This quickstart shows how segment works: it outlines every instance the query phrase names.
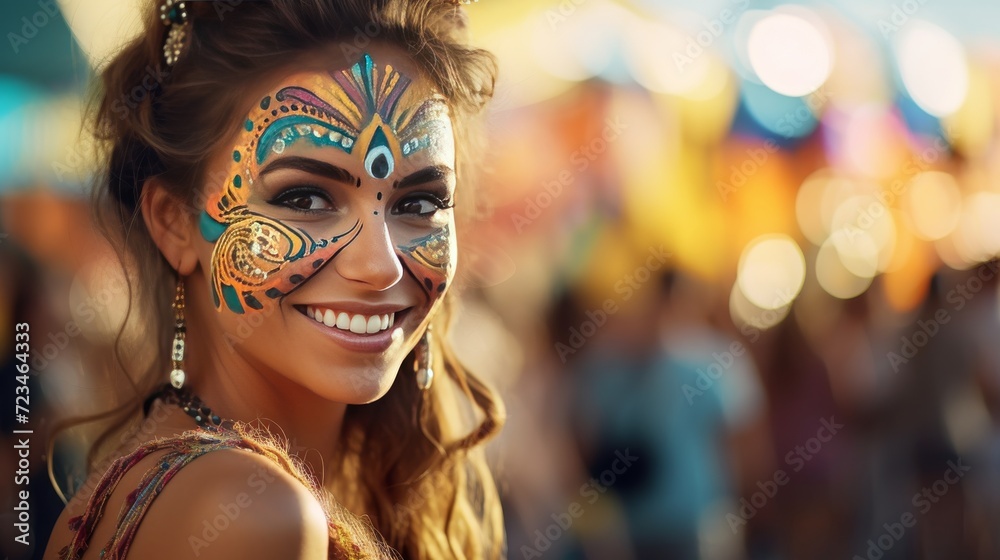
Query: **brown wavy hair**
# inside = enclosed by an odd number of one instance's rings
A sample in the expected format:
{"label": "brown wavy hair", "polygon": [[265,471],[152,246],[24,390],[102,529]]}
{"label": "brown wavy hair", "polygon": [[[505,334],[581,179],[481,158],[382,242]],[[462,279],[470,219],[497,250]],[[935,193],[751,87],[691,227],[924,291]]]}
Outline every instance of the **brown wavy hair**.
{"label": "brown wavy hair", "polygon": [[[448,0],[218,0],[211,2],[188,2],[190,43],[174,67],[165,67],[162,50],[168,29],[159,21],[159,3],[150,0],[143,5],[143,31],[103,66],[90,117],[105,166],[93,195],[98,223],[116,251],[126,280],[129,310],[113,345],[102,353],[100,376],[118,391],[115,404],[105,413],[68,422],[64,427],[99,420],[105,427],[89,448],[88,465],[91,470],[127,437],[125,427],[142,419],[143,402],[164,382],[169,366],[171,299],[176,274],[159,252],[145,226],[138,206],[145,180],[155,176],[195,212],[201,207],[196,189],[206,178],[207,159],[240,117],[241,95],[258,79],[287,65],[290,58],[333,46],[351,63],[370,40],[404,49],[449,101],[456,135],[457,175],[465,198],[475,175],[472,159],[481,146],[477,119],[493,92],[497,64],[488,52],[465,45],[466,20],[463,10]],[[433,322],[435,369],[445,374],[428,392],[419,391],[411,375],[399,375],[385,397],[368,405],[348,407],[342,434],[340,478],[332,483],[337,500],[354,515],[367,517],[386,543],[407,558],[498,558],[506,555],[499,498],[480,445],[502,427],[505,411],[495,392],[461,365],[448,343],[449,319],[455,306],[454,293],[449,293]],[[401,368],[412,372],[412,352]],[[459,216],[459,231],[468,217]]]}

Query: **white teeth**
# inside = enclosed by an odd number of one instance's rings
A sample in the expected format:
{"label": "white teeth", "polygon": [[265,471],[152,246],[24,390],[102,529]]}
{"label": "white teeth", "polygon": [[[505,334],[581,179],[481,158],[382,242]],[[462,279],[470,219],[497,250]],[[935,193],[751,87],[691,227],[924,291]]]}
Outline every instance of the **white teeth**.
{"label": "white teeth", "polygon": [[350,317],[345,312],[341,312],[338,316],[336,327],[343,330],[349,330],[350,324]]}
{"label": "white teeth", "polygon": [[306,306],[306,315],[327,326],[350,331],[357,334],[372,334],[386,330],[393,326],[395,318],[395,313],[367,316],[359,314],[350,315],[345,312],[336,312],[332,310],[310,306]]}

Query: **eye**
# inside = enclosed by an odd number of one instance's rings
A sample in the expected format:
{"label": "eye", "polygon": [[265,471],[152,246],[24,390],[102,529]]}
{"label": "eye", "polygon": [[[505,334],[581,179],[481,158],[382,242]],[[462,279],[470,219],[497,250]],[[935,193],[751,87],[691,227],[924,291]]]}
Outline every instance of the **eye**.
{"label": "eye", "polygon": [[432,215],[437,211],[452,208],[453,204],[434,195],[428,194],[422,194],[409,197],[402,200],[393,207],[392,213],[398,215],[411,215],[423,217],[428,217]]}
{"label": "eye", "polygon": [[273,197],[270,203],[274,205],[286,207],[299,212],[311,212],[334,209],[334,206],[327,192],[315,186],[298,186],[286,190]]}

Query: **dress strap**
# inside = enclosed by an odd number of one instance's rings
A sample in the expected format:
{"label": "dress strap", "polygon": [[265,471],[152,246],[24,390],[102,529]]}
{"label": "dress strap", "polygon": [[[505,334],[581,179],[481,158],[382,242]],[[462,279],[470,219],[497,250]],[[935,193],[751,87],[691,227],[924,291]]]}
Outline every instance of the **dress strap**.
{"label": "dress strap", "polygon": [[68,524],[74,536],[68,545],[59,551],[59,560],[79,560],[88,548],[96,526],[103,514],[108,501],[118,484],[130,468],[152,453],[165,449],[169,450],[156,465],[147,470],[137,488],[128,494],[123,503],[117,519],[116,532],[99,554],[102,560],[125,560],[140,523],[153,501],[178,471],[200,456],[215,450],[237,448],[252,449],[240,434],[231,432],[209,432],[202,430],[192,430],[173,438],[161,438],[145,443],[129,454],[117,459],[102,477],[89,500],[83,514],[70,519]]}

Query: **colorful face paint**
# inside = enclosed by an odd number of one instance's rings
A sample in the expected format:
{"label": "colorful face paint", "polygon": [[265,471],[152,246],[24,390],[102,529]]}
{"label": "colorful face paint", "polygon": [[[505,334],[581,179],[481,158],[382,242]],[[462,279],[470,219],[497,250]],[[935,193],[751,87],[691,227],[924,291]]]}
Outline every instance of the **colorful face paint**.
{"label": "colorful face paint", "polygon": [[454,247],[451,241],[451,229],[447,226],[437,231],[414,240],[408,244],[398,246],[399,251],[413,264],[408,265],[426,291],[431,295],[444,292],[451,272],[451,266],[455,259],[453,252]]}
{"label": "colorful face paint", "polygon": [[[264,309],[269,302],[290,294],[347,247],[380,212],[356,212],[339,230],[315,236],[302,227],[265,215],[266,208],[252,210],[248,204],[262,169],[296,143],[307,142],[317,147],[336,149],[360,159],[366,178],[356,180],[356,188],[370,189],[385,220],[383,193],[398,187],[410,178],[396,179],[401,160],[429,150],[439,159],[454,165],[453,136],[446,103],[440,96],[423,94],[411,87],[411,80],[388,66],[378,67],[367,54],[349,69],[331,73],[305,74],[288,79],[288,84],[261,98],[243,124],[232,158],[230,179],[221,191],[209,196],[200,224],[203,238],[215,244],[212,257],[212,291],[217,310],[224,306],[235,313]],[[454,253],[448,221],[428,234],[396,245],[399,257],[432,298],[443,292],[453,272]]]}

